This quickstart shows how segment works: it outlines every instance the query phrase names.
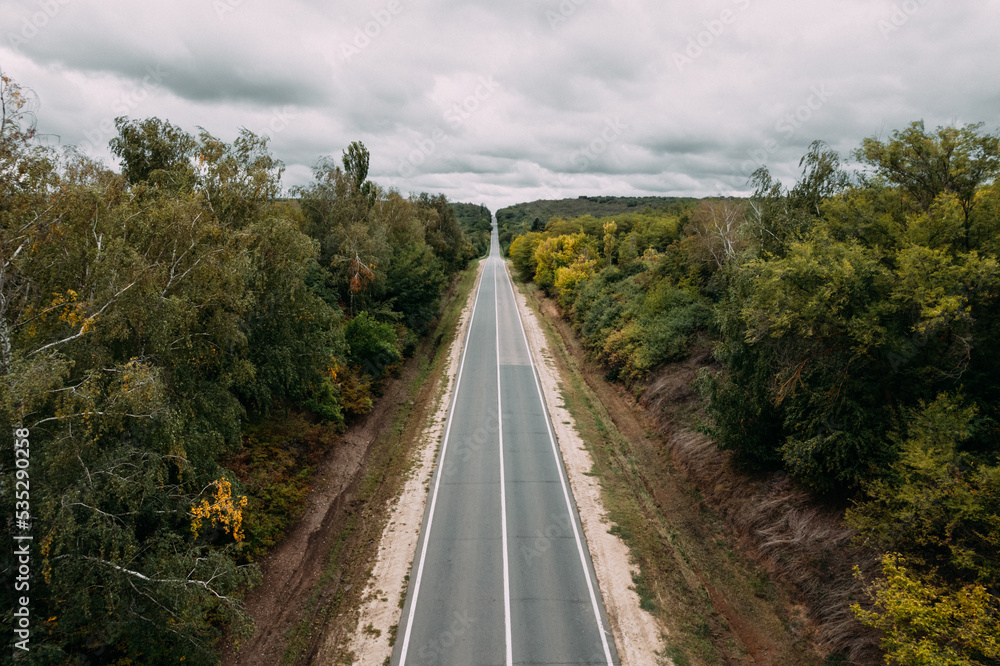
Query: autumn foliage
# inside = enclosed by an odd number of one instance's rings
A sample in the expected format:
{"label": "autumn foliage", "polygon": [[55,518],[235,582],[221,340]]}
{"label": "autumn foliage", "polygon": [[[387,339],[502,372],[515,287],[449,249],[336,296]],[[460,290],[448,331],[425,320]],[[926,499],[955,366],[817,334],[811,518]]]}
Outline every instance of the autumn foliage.
{"label": "autumn foliage", "polygon": [[548,220],[514,235],[509,254],[519,273],[553,295],[609,377],[623,380],[639,394],[665,362],[684,358],[692,348],[713,348],[715,362],[702,370],[697,385],[707,400],[708,422],[700,424],[745,472],[784,472],[819,502],[839,507],[860,548],[879,551],[882,567],[863,582],[866,596],[853,607],[857,620],[880,631],[887,664],[1000,664],[996,641],[1000,620],[1000,187],[1000,139],[977,125],[928,129],[919,121],[885,138],[866,138],[852,156],[861,169],[849,172],[842,157],[818,141],[803,158],[799,181],[787,188],[762,168],[750,178],[754,193],[749,199],[714,198],[692,204],[678,214],[671,234],[652,215]]}
{"label": "autumn foliage", "polygon": [[[314,182],[281,201],[283,165],[269,153],[268,139],[242,129],[230,143],[203,131],[196,136],[164,120],[118,118],[111,150],[120,161],[120,173],[71,148],[61,153],[33,142],[33,96],[4,75],[0,93],[0,431],[23,427],[31,431],[32,516],[40,577],[30,583],[33,614],[50,620],[33,636],[31,657],[39,663],[217,663],[216,643],[227,626],[236,637],[253,629],[240,599],[261,577],[255,561],[277,541],[301,508],[312,468],[352,420],[370,409],[382,386],[432,323],[445,284],[472,256],[472,248],[445,197],[425,195],[405,198],[367,179],[368,152],[361,143],[351,144],[340,161],[326,158],[317,165]],[[298,425],[288,433],[266,432],[266,424],[292,420]],[[2,493],[0,507],[9,522],[14,510],[12,493]],[[11,458],[11,437],[0,438],[0,452]],[[9,548],[0,560],[8,572],[14,562]]]}

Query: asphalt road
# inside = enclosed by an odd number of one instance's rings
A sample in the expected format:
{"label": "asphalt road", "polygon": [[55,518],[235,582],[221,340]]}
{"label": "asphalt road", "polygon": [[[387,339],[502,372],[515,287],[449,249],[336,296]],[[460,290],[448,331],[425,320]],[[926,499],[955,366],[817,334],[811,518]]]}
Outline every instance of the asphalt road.
{"label": "asphalt road", "polygon": [[391,661],[398,665],[502,666],[516,664],[619,664],[575,504],[556,446],[513,295],[513,289],[499,253],[495,223],[490,254],[484,266],[435,471]]}

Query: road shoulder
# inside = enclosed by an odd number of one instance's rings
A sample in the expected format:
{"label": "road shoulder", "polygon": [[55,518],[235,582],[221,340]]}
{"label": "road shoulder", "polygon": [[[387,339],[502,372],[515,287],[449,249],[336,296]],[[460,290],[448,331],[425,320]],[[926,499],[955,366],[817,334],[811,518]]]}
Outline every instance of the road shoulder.
{"label": "road shoulder", "polygon": [[395,642],[411,566],[416,550],[435,462],[441,443],[464,340],[482,270],[481,262],[476,280],[468,294],[444,360],[444,366],[437,378],[432,393],[435,397],[412,455],[412,462],[401,492],[388,507],[388,519],[380,537],[377,556],[368,582],[362,594],[354,628],[345,646],[341,632],[331,632],[319,655],[321,664],[337,658],[361,666],[382,666],[389,659]]}
{"label": "road shoulder", "polygon": [[623,540],[609,531],[612,526],[602,500],[600,481],[592,474],[593,462],[590,453],[576,427],[574,419],[566,407],[561,388],[565,384],[556,366],[545,335],[533,309],[529,305],[514,281],[516,299],[541,383],[546,405],[577,506],[620,660],[623,666],[671,663],[656,654],[663,649],[661,637],[667,632],[652,615],[642,609],[640,598],[633,587],[633,578],[639,573],[631,561],[628,547]]}

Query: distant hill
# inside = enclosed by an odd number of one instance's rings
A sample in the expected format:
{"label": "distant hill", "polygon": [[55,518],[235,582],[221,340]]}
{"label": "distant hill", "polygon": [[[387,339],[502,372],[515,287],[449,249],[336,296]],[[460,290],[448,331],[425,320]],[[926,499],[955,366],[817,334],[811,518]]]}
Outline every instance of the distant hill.
{"label": "distant hill", "polygon": [[505,249],[514,237],[532,229],[539,230],[553,217],[574,218],[589,214],[597,218],[620,214],[639,212],[646,210],[665,211],[679,216],[700,199],[688,197],[652,197],[581,196],[577,198],[556,200],[542,200],[526,203],[521,203],[496,211],[501,244]]}
{"label": "distant hill", "polygon": [[477,204],[453,202],[451,206],[457,220],[475,251],[477,256],[482,256],[488,251],[490,234],[492,223],[492,212],[484,206]]}

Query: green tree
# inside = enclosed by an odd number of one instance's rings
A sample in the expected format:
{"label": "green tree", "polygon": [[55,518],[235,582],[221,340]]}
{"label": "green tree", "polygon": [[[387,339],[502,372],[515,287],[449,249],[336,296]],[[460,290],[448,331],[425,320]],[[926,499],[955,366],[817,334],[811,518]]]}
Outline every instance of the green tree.
{"label": "green tree", "polygon": [[232,144],[225,143],[203,130],[196,146],[199,188],[207,200],[208,206],[225,227],[241,228],[261,215],[281,193],[280,179],[283,172],[283,165],[271,155],[268,149],[268,138],[256,135],[244,128]]}
{"label": "green tree", "polygon": [[344,335],[348,348],[348,360],[374,379],[380,379],[388,368],[400,360],[401,354],[397,345],[398,339],[393,327],[389,324],[372,319],[367,312],[361,312],[348,322],[344,330]]}
{"label": "green tree", "polygon": [[178,127],[158,118],[150,118],[140,121],[121,116],[114,121],[119,134],[110,141],[111,152],[121,160],[123,177],[131,184],[151,183],[177,191],[190,188],[195,180],[194,168],[191,162],[196,146],[195,139]]}
{"label": "green tree", "polygon": [[370,154],[362,142],[355,141],[350,144],[343,154],[342,159],[343,165],[351,186],[351,192],[361,198],[370,208],[374,203],[377,195],[376,186],[367,179],[369,170]]}
{"label": "green tree", "polygon": [[899,460],[884,477],[869,482],[865,487],[867,497],[846,513],[848,520],[864,538],[888,551],[900,553],[921,570],[944,580],[981,583],[994,590],[1000,582],[1000,467],[995,455],[986,458],[967,447],[978,420],[976,407],[967,405],[961,396],[942,394],[932,402],[908,411],[904,431],[892,434],[900,449]]}
{"label": "green tree", "polygon": [[414,201],[417,216],[422,220],[425,228],[425,242],[441,260],[449,273],[461,267],[469,258],[469,248],[463,232],[455,215],[454,210],[443,195],[432,196],[422,192]]}
{"label": "green tree", "polygon": [[874,602],[874,609],[866,610],[856,603],[852,607],[855,616],[865,624],[881,631],[886,663],[901,666],[984,666],[995,663],[1000,659],[1000,606],[997,599],[980,584],[964,585],[957,589],[926,580],[907,567],[905,560],[894,554],[886,554],[882,560],[883,578],[870,585],[869,592]]}
{"label": "green tree", "polygon": [[902,131],[895,131],[886,142],[876,137],[865,139],[855,154],[858,159],[872,168],[876,175],[903,189],[918,210],[928,212],[940,194],[953,194],[957,199],[964,215],[963,249],[970,250],[974,241],[970,235],[970,222],[977,192],[981,186],[992,181],[1000,171],[1000,138],[982,133],[982,123],[958,127],[939,127],[933,132],[927,132],[923,121],[916,121]]}
{"label": "green tree", "polygon": [[537,261],[535,257],[535,252],[538,247],[546,238],[543,234],[536,232],[529,232],[516,237],[511,243],[508,253],[514,266],[518,271],[522,279],[530,281],[534,278],[537,267]]}

